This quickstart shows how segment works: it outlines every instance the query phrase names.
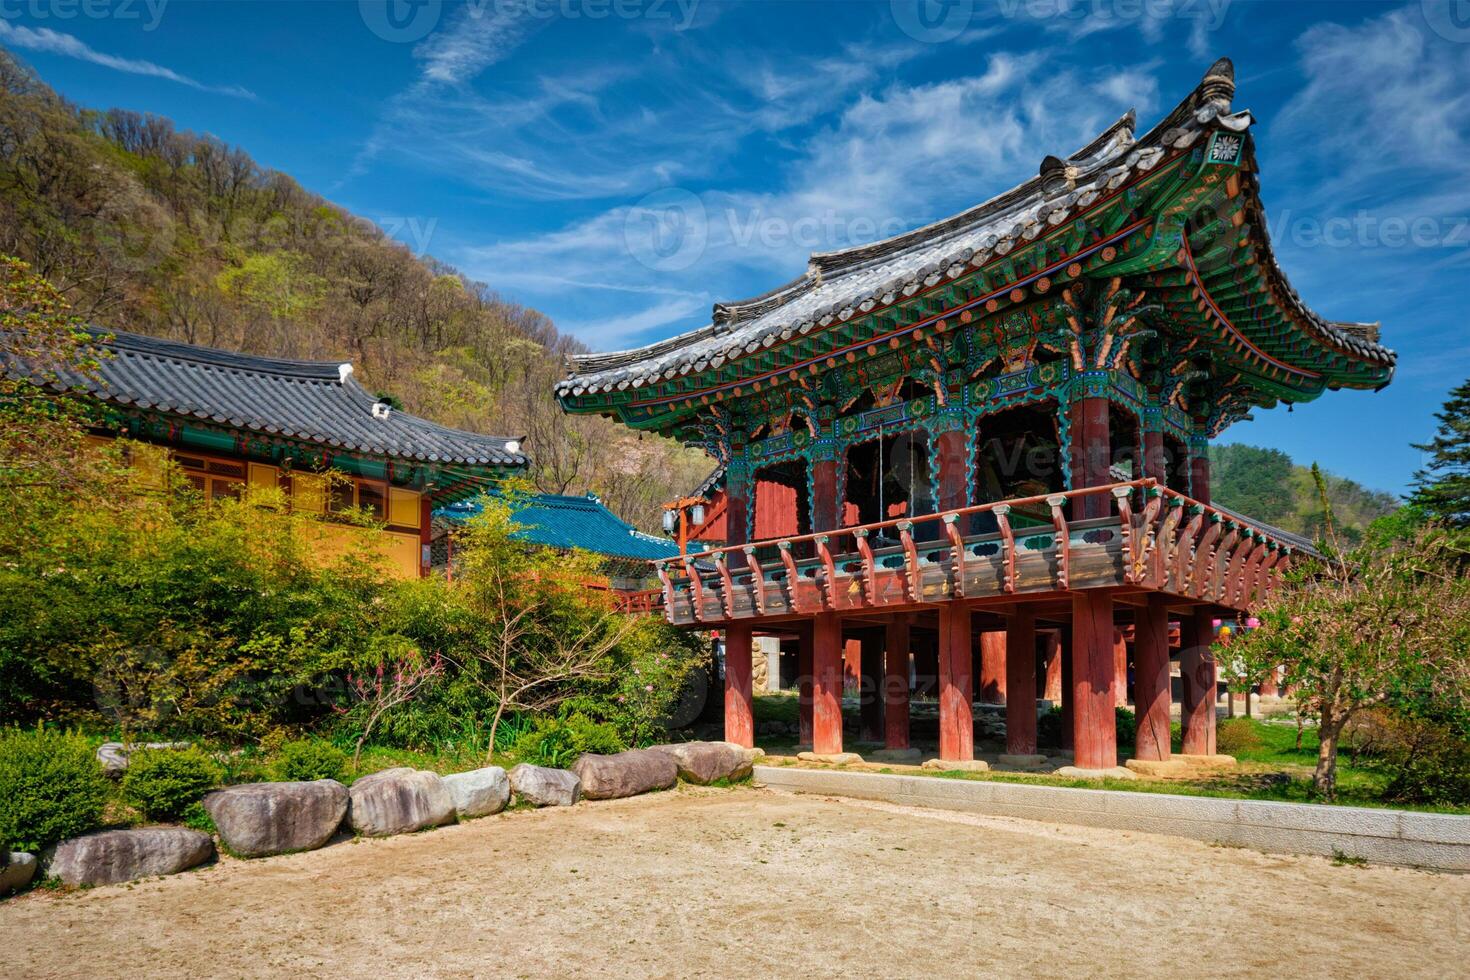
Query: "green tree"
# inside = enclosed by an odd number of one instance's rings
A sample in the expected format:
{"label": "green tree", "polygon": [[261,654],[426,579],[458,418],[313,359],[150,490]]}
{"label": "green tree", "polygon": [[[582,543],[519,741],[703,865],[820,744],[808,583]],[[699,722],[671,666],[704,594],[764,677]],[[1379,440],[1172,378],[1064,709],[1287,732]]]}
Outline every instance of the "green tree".
{"label": "green tree", "polygon": [[1439,423],[1435,436],[1428,443],[1414,444],[1415,448],[1432,455],[1426,467],[1415,473],[1415,487],[1411,501],[1431,516],[1460,527],[1470,526],[1470,379],[1452,391],[1442,410],[1435,415]]}
{"label": "green tree", "polygon": [[1414,527],[1409,538],[1392,536],[1377,528],[1355,549],[1343,555],[1332,549],[1331,514],[1327,507],[1329,533],[1324,558],[1293,567],[1282,587],[1272,593],[1257,611],[1262,626],[1238,635],[1228,651],[1254,677],[1281,666],[1301,712],[1318,721],[1319,753],[1312,783],[1316,792],[1329,799],[1335,795],[1337,751],[1344,726],[1368,708],[1417,706],[1424,713],[1470,701],[1470,555],[1463,537],[1435,524]]}

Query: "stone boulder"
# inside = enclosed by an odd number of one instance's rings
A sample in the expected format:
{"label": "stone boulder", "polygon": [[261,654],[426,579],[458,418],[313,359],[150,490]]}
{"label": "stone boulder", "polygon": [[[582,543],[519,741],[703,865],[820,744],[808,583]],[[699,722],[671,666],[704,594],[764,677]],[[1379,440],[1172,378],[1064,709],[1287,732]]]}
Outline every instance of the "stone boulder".
{"label": "stone boulder", "polygon": [[504,768],[493,766],[441,777],[453,800],[458,817],[462,819],[477,817],[498,813],[507,806],[511,792],[510,783]]}
{"label": "stone boulder", "polygon": [[744,748],[729,742],[686,742],[654,746],[651,750],[664,753],[675,759],[678,769],[678,776],[689,782],[705,785],[720,779],[737,780],[750,775],[752,768],[752,754]]}
{"label": "stone boulder", "polygon": [[232,853],[249,858],[316,849],[323,846],[336,832],[348,810],[349,792],[345,786],[335,780],[324,779],[308,782],[273,782],[238,785],[207,794],[202,803],[213,820],[222,840]]}
{"label": "stone boulder", "polygon": [[582,793],[586,798],[595,800],[627,797],[674,786],[679,774],[679,767],[673,756],[666,753],[650,750],[631,750],[610,755],[583,754],[572,768],[581,781]]}
{"label": "stone boulder", "polygon": [[440,777],[432,772],[401,767],[382,771],[356,780],[351,787],[348,817],[351,827],[356,833],[367,836],[387,836],[413,832],[453,822],[455,818],[454,799]]}
{"label": "stone boulder", "polygon": [[538,807],[549,806],[569,806],[577,803],[581,795],[581,783],[579,777],[572,772],[521,763],[512,768],[507,777],[517,799]]}
{"label": "stone boulder", "polygon": [[29,884],[36,872],[37,861],[34,855],[24,852],[9,852],[0,856],[8,858],[0,868],[0,895],[22,888]]}
{"label": "stone boulder", "polygon": [[158,742],[138,744],[125,744],[121,742],[106,742],[97,749],[96,755],[106,774],[119,777],[128,767],[130,754],[143,749],[156,750],[182,749],[190,746],[189,742]]}
{"label": "stone boulder", "polygon": [[152,876],[178,873],[206,862],[215,855],[214,843],[209,835],[183,827],[154,827],[96,832],[64,841],[54,848],[47,862],[47,873],[68,885],[106,885]]}

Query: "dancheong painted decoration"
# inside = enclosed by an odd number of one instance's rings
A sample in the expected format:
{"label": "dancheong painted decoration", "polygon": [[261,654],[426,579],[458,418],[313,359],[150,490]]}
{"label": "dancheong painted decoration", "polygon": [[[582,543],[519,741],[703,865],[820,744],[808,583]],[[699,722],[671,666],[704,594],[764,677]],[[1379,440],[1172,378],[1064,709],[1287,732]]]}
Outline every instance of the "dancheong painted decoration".
{"label": "dancheong painted decoration", "polygon": [[[1138,758],[1168,757],[1170,635],[1178,637],[1187,753],[1213,753],[1215,666],[1210,650],[1212,621],[1244,613],[1311,543],[1210,504],[1208,441],[1255,410],[1310,400],[1333,388],[1380,389],[1392,379],[1396,355],[1378,342],[1379,325],[1328,321],[1305,306],[1277,264],[1268,239],[1249,112],[1234,110],[1234,68],[1222,58],[1174,111],[1141,136],[1130,113],[1069,157],[1046,156],[1035,178],[963,213],[882,242],[812,256],[804,275],[755,299],[716,304],[709,324],[644,349],[577,357],[555,393],[567,412],[596,413],[706,449],[718,467],[705,493],[723,528],[710,552],[660,561],[664,613],[673,623],[725,631],[728,737],[749,743],[749,651],[754,633],[792,641],[804,689],[803,733],[821,754],[840,750],[841,647],[850,640],[872,648],[858,672],[884,694],[864,709],[864,731],[893,749],[905,748],[912,666],[928,658],[938,682],[941,758],[971,758],[972,665],[987,636],[1002,635],[1013,685],[1040,684],[1049,670],[1063,672],[1064,710],[1080,768],[1107,769],[1118,763],[1112,706],[1129,684],[1140,713]],[[1009,749],[1035,753],[1035,711],[1007,706]]]}

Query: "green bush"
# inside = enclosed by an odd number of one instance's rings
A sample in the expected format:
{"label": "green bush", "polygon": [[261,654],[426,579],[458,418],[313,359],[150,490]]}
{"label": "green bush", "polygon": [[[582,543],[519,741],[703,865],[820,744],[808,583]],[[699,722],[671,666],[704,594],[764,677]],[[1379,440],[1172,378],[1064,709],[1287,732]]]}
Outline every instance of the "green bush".
{"label": "green bush", "polygon": [[596,722],[579,712],[574,712],[564,717],[538,719],[534,727],[518,740],[514,752],[520,760],[531,764],[560,768],[569,767],[583,753],[610,754],[625,750],[627,746],[613,724]]}
{"label": "green bush", "polygon": [[286,781],[308,781],[322,779],[342,780],[347,770],[348,757],[345,752],[330,742],[310,739],[290,742],[283,745],[274,763],[273,770],[277,778]]}
{"label": "green bush", "polygon": [[196,746],[183,749],[155,750],[142,750],[132,753],[122,784],[122,794],[125,801],[139,809],[146,818],[153,820],[178,820],[211,789],[218,785],[220,774],[219,765],[207,754]]}
{"label": "green bush", "polygon": [[1135,713],[1131,709],[1119,706],[1115,708],[1117,745],[1120,759],[1131,754],[1131,750],[1136,741],[1137,726]]}
{"label": "green bush", "polygon": [[98,828],[110,787],[91,746],[78,736],[40,730],[7,732],[0,736],[0,839],[6,846],[24,851],[36,852],[59,841]]}
{"label": "green bush", "polygon": [[1262,738],[1253,721],[1245,718],[1233,718],[1223,722],[1218,726],[1216,734],[1216,747],[1218,752],[1225,754],[1233,754],[1258,749],[1264,744]]}

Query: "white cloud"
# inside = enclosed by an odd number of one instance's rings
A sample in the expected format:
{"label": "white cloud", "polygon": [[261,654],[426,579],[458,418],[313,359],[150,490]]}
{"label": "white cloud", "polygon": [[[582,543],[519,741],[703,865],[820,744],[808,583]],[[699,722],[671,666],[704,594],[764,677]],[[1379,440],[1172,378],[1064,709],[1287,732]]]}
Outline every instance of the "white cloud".
{"label": "white cloud", "polygon": [[125,73],[160,78],[203,91],[255,100],[254,93],[240,86],[220,86],[205,84],[166,67],[144,60],[125,58],[97,51],[76,37],[46,28],[31,28],[14,25],[0,18],[0,41],[12,47],[73,58]]}

